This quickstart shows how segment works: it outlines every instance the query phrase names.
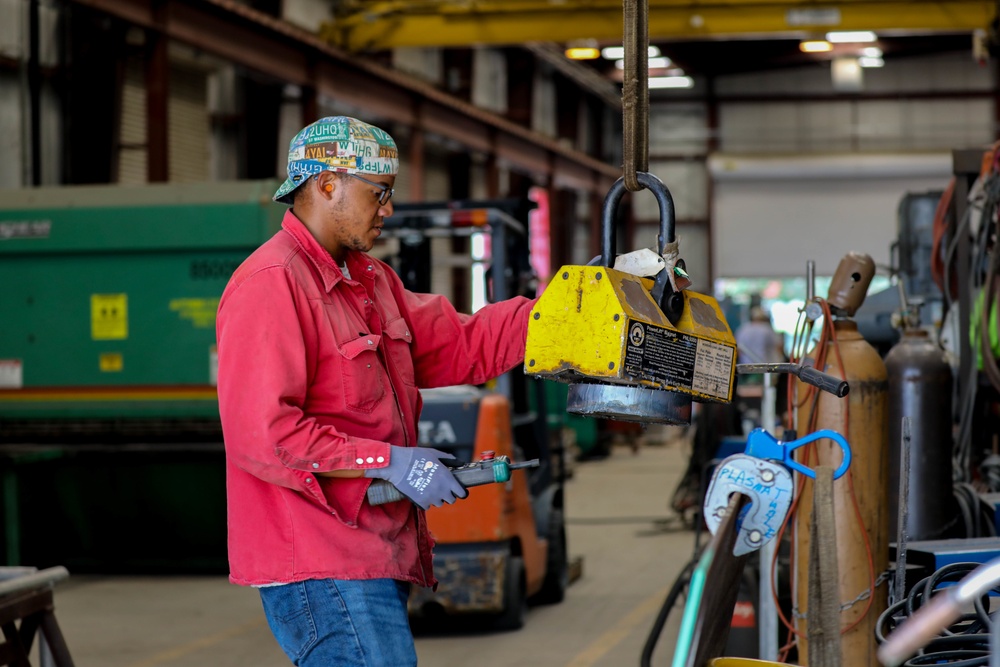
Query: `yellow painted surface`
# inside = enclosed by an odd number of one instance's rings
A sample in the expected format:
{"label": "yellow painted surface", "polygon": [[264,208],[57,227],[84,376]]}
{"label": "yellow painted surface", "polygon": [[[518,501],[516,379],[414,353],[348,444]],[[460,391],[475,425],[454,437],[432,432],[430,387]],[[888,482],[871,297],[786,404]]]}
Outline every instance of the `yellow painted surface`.
{"label": "yellow painted surface", "polygon": [[214,328],[219,304],[219,298],[177,298],[170,301],[169,306],[170,310],[178,313],[179,317],[190,321],[195,328]]}
{"label": "yellow painted surface", "polygon": [[93,340],[123,340],[128,338],[128,327],[127,294],[91,294],[91,334]]}
{"label": "yellow painted surface", "polygon": [[123,356],[121,353],[114,352],[110,353],[102,353],[99,357],[99,367],[102,372],[122,372],[124,365],[123,360]]}
{"label": "yellow painted surface", "polygon": [[[653,281],[603,267],[587,266],[564,266],[558,271],[533,309],[529,320],[525,359],[525,372],[531,375],[572,382],[588,379],[626,385],[641,385],[684,392],[698,398],[728,402],[732,397],[736,363],[735,340],[715,299],[694,292],[685,292],[686,306],[676,326],[671,325],[650,295]],[[642,345],[645,337],[652,336],[654,331],[697,337],[697,352],[687,351],[693,363],[691,373],[702,381],[689,386],[634,376],[625,370],[628,350]],[[673,357],[668,356],[664,366],[668,368]]]}
{"label": "yellow painted surface", "polygon": [[[518,44],[530,41],[564,42],[584,38],[622,42],[622,4],[613,0],[591,0],[586,3],[554,3],[547,0],[484,0],[473,3],[354,0],[335,22],[323,27],[323,37],[348,50],[412,47]],[[649,0],[649,39],[688,39],[751,34],[821,34],[827,30],[916,30],[928,32],[965,32],[987,27],[997,12],[993,0],[950,0],[943,2],[844,0],[818,5],[812,0],[718,0],[709,4],[692,0]]]}
{"label": "yellow painted surface", "polygon": [[557,374],[564,371],[572,370],[591,377],[604,378],[617,378],[620,374],[626,313],[608,276],[609,270],[603,267],[565,266],[554,277],[533,309],[529,321],[525,361],[525,371],[530,374]]}

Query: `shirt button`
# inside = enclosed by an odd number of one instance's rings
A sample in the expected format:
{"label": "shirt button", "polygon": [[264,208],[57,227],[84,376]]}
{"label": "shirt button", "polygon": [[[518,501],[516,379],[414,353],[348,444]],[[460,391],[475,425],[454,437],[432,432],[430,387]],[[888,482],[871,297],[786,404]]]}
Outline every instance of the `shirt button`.
{"label": "shirt button", "polygon": [[373,345],[373,341],[369,339],[367,342],[368,342],[368,345]]}
{"label": "shirt button", "polygon": [[318,463],[313,463],[312,466],[313,469],[318,469],[320,466],[320,464]]}
{"label": "shirt button", "polygon": [[375,460],[379,463],[383,463],[385,459],[381,456],[380,456]]}
{"label": "shirt button", "polygon": [[306,483],[312,483],[312,478],[306,478]]}
{"label": "shirt button", "polygon": [[372,265],[368,265],[366,269],[370,271],[373,270],[373,266]]}
{"label": "shirt button", "polygon": [[360,465],[364,463],[364,459],[359,457],[359,458],[356,459],[356,464]]}
{"label": "shirt button", "polygon": [[366,462],[370,464],[374,462],[374,458],[372,457],[368,457]]}

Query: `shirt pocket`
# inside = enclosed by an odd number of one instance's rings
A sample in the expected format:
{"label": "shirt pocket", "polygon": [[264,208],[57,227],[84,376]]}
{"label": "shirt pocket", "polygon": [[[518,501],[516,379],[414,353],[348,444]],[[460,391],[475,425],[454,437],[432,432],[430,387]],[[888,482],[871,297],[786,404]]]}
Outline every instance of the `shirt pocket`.
{"label": "shirt pocket", "polygon": [[342,358],[342,366],[343,394],[346,406],[351,409],[363,412],[371,412],[385,396],[386,389],[380,362],[376,353],[381,340],[381,335],[368,334],[340,345],[338,350]]}
{"label": "shirt pocket", "polygon": [[400,375],[404,383],[415,388],[416,385],[411,346],[412,342],[412,336],[408,325],[403,317],[398,317],[386,323],[383,332],[386,339],[386,351],[394,368]]}

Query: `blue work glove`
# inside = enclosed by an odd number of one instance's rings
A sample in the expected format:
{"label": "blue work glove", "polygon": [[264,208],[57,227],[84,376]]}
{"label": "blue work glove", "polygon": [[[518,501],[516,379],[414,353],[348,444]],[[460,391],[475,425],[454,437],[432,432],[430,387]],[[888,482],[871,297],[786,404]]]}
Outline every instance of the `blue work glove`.
{"label": "blue work glove", "polygon": [[438,507],[446,503],[451,504],[458,498],[465,498],[468,492],[457,480],[441,459],[455,459],[453,455],[430,448],[391,446],[389,464],[385,468],[365,470],[365,477],[385,479],[424,510],[428,509],[431,505]]}

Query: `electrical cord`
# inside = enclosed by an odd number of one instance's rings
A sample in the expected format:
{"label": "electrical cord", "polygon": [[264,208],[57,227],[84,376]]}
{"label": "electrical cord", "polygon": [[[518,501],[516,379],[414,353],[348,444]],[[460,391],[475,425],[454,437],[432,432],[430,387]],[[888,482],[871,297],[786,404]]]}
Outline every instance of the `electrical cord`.
{"label": "electrical cord", "polygon": [[960,516],[964,526],[964,537],[968,538],[987,537],[993,537],[997,535],[993,517],[989,513],[988,508],[984,506],[976,489],[970,483],[956,483],[953,488],[953,494],[959,510]]}
{"label": "electrical cord", "polygon": [[[951,667],[988,667],[990,654],[990,633],[993,621],[989,615],[989,591],[973,600],[974,611],[963,615],[939,636],[927,644],[918,655],[905,662],[903,666],[919,667],[925,665],[947,664]],[[940,589],[942,584],[959,581],[969,573],[980,567],[981,563],[952,563],[937,570],[914,585],[906,596],[889,607],[880,615],[875,627],[876,641],[880,646],[891,633],[931,599],[935,591]]]}

